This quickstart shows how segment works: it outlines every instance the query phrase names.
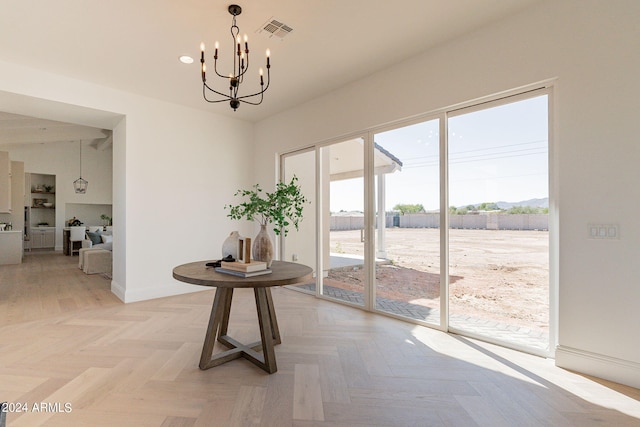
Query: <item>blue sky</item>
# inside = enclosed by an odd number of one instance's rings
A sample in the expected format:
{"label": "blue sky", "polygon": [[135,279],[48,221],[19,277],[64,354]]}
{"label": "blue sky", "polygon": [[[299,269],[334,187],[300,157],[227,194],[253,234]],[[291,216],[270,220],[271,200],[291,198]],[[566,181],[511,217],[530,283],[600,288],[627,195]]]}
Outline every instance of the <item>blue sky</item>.
{"label": "blue sky", "polygon": [[[547,95],[449,118],[449,206],[462,206],[475,203],[505,201],[512,202],[548,196],[548,158]],[[437,210],[439,206],[439,147],[438,121],[434,120],[374,135],[375,142],[403,161],[402,171],[386,175],[386,210],[390,210],[397,204],[421,204],[428,210]],[[331,198],[331,211],[363,209],[362,178],[332,183]]]}

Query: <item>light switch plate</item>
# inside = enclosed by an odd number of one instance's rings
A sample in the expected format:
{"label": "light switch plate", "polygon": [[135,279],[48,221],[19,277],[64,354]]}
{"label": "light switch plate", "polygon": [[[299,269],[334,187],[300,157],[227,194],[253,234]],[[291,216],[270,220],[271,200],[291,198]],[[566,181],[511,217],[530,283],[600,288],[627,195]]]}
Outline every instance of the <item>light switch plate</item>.
{"label": "light switch plate", "polygon": [[608,239],[610,240],[615,239],[619,239],[619,228],[617,224],[591,224],[591,223],[587,225],[588,239]]}

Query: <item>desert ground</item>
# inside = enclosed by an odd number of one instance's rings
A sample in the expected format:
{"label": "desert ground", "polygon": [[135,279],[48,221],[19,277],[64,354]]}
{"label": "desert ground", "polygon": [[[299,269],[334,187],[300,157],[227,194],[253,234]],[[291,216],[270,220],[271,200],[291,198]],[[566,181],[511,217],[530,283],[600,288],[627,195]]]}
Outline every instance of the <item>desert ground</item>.
{"label": "desert ground", "polygon": [[[449,270],[450,292],[449,306],[451,314],[464,314],[542,330],[548,330],[549,293],[549,255],[548,232],[544,231],[482,230],[461,230],[451,229],[449,233]],[[440,229],[420,229],[392,228],[386,230],[385,261],[378,262],[376,269],[376,296],[408,302],[433,308],[439,308],[440,280]],[[332,231],[330,237],[330,249],[331,253],[363,255],[360,230]],[[328,278],[340,283],[343,288],[362,292],[364,280],[363,269],[350,267],[331,271]]]}

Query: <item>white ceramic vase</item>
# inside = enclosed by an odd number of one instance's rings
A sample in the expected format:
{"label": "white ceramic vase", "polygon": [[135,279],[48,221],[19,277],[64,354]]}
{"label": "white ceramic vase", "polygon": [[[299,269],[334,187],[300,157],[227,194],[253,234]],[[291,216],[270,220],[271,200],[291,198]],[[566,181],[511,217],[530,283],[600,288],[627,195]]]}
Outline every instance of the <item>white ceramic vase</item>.
{"label": "white ceramic vase", "polygon": [[230,255],[237,260],[238,258],[238,243],[240,235],[239,235],[238,231],[234,231],[224,240],[222,247],[222,258],[225,258]]}

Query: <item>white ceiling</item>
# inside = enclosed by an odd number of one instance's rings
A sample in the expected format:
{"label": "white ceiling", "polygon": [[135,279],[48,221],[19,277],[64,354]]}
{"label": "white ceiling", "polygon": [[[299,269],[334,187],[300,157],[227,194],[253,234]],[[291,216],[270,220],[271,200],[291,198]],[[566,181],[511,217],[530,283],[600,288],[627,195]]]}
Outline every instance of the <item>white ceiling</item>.
{"label": "white ceiling", "polygon": [[82,141],[96,148],[105,149],[109,148],[112,144],[111,131],[98,128],[74,124],[8,113],[0,111],[0,144],[37,144],[76,141]]}
{"label": "white ceiling", "polygon": [[[250,76],[263,64],[266,47],[271,49],[271,85],[261,106],[243,105],[234,113],[226,103],[208,104],[202,98],[199,57],[199,45],[202,40],[207,46],[207,63],[211,71],[213,43],[220,41],[220,62],[229,57],[232,42],[230,33],[231,17],[227,10],[230,0],[64,0],[49,1],[29,0],[0,0],[0,59],[139,94],[250,121],[257,121],[327,93],[431,48],[522,10],[539,0],[406,0],[401,3],[383,0],[237,0],[244,12],[236,19],[240,32],[248,34],[251,60]],[[255,33],[271,17],[291,26],[294,30],[282,40]],[[177,58],[184,53],[194,57],[195,61],[191,66],[180,63]],[[210,70],[208,83],[215,83]],[[217,86],[224,92],[227,84]]]}

